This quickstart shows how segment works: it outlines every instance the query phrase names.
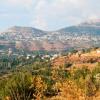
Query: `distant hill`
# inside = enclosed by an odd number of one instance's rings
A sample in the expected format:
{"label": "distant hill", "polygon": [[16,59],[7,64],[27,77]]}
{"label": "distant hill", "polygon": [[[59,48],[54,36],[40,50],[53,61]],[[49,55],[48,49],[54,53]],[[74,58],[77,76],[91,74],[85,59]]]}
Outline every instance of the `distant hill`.
{"label": "distant hill", "polygon": [[[13,33],[15,33],[15,35],[19,35],[17,34],[27,37],[28,36],[37,36],[46,35],[48,33],[44,31],[42,31],[42,30],[30,27],[24,27],[18,26],[14,26],[10,28],[9,28],[4,32],[2,33],[9,33],[7,34]],[[12,35],[13,35],[14,34],[12,34]],[[25,36],[25,35],[26,35],[27,36]]]}
{"label": "distant hill", "polygon": [[95,20],[97,21],[90,20],[90,21],[85,22],[75,26],[68,27],[58,30],[60,32],[66,32],[75,33],[73,34],[78,33],[79,33],[79,35],[83,34],[90,35],[100,35],[100,21],[98,20],[99,21]]}
{"label": "distant hill", "polygon": [[60,29],[56,31],[52,31],[52,32],[45,31],[31,27],[26,27],[14,26],[6,30],[0,34],[0,45],[5,45],[8,49],[9,47],[19,49],[23,49],[31,51],[36,50],[45,50],[52,51],[58,50],[56,51],[66,50],[72,48],[81,49],[83,48],[98,47],[96,46],[100,47],[100,20],[92,20],[85,22],[78,25],[68,27]]}

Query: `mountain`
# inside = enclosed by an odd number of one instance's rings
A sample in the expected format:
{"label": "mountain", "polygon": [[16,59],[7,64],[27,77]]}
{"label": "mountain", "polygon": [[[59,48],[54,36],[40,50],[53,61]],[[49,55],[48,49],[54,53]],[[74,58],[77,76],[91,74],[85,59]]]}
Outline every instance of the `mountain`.
{"label": "mountain", "polygon": [[65,28],[59,30],[59,32],[65,32],[69,33],[67,32],[74,33],[79,33],[79,36],[81,34],[94,35],[100,35],[100,20],[96,21],[98,20],[95,21],[91,20],[86,22],[85,22],[78,25]]}
{"label": "mountain", "polygon": [[18,26],[14,26],[8,29],[4,32],[1,34],[3,34],[11,36],[17,35],[18,36],[19,35],[23,37],[24,38],[29,38],[27,37],[31,38],[29,37],[35,37],[42,36],[47,34],[47,32],[34,28],[30,27],[22,27]]}
{"label": "mountain", "polygon": [[84,47],[89,47],[96,46],[100,46],[100,20],[92,20],[85,22],[78,25],[64,28],[57,31],[58,33],[65,36],[66,37],[65,40],[67,38],[68,41],[70,41],[70,45],[72,45],[74,47],[81,47],[79,48]]}
{"label": "mountain", "polygon": [[97,20],[90,20],[80,24],[82,25],[86,25],[89,26],[87,25],[91,26],[100,27],[100,19],[95,19]]}
{"label": "mountain", "polygon": [[[45,31],[38,29],[30,27],[22,27],[18,26],[14,26],[10,28],[0,34],[0,44],[2,48],[2,45],[7,48],[9,48],[22,49],[31,51],[36,50],[53,50],[57,49],[55,50],[59,49],[59,50],[64,48],[64,44],[63,44],[60,42],[58,41],[60,40],[54,41],[51,40],[53,39],[54,39],[54,37],[52,39],[52,37],[52,34],[51,36],[50,32]],[[51,38],[51,39],[48,38]]]}
{"label": "mountain", "polygon": [[100,47],[100,20],[89,20],[89,21],[82,23],[78,25],[68,27],[60,29],[59,30],[50,32],[30,27],[26,27],[14,26],[8,29],[3,32],[0,33],[0,49],[11,48],[18,49],[22,49],[30,51],[37,50],[44,50],[53,51],[58,50],[56,51],[66,50],[72,48],[80,49],[85,48],[89,48],[95,46],[95,47],[98,46]]}

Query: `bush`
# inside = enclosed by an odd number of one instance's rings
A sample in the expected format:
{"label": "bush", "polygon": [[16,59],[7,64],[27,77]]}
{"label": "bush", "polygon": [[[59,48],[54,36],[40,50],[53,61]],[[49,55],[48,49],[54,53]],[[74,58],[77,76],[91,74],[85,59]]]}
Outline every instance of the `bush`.
{"label": "bush", "polygon": [[83,69],[77,69],[73,72],[72,77],[73,81],[75,81],[75,82],[79,88],[84,89],[85,85],[85,81],[88,74],[90,74],[90,71],[85,67],[81,68]]}
{"label": "bush", "polygon": [[83,69],[78,69],[72,74],[74,74],[73,78],[76,79],[78,79],[82,77],[84,80],[89,73],[90,75],[90,71],[85,67],[81,68]]}
{"label": "bush", "polygon": [[20,72],[16,73],[15,75],[13,75],[11,79],[9,79],[5,87],[5,95],[11,98],[11,100],[28,100],[32,99],[33,91],[34,90],[30,88],[31,84],[31,78],[32,78],[30,74],[28,72],[22,73],[24,72]]}
{"label": "bush", "polygon": [[99,73],[100,73],[100,66],[97,66],[94,70],[93,68],[92,75],[94,76]]}
{"label": "bush", "polygon": [[58,93],[57,89],[54,89],[50,87],[49,87],[44,91],[44,95],[47,97],[49,97],[56,96]]}
{"label": "bush", "polygon": [[41,100],[39,99],[43,98],[43,93],[46,88],[46,84],[45,83],[41,77],[42,76],[34,76],[32,80],[32,83],[31,88],[34,89],[33,94],[33,99],[39,100],[37,99]]}
{"label": "bush", "polygon": [[64,66],[66,68],[68,68],[72,66],[72,63],[65,63]]}
{"label": "bush", "polygon": [[95,85],[98,91],[100,88],[100,66],[96,67],[92,72],[93,80]]}
{"label": "bush", "polygon": [[44,92],[44,96],[49,97],[56,96],[58,93],[59,92],[57,88],[54,87],[55,83],[55,81],[50,78],[51,79],[47,79],[46,82],[46,88]]}
{"label": "bush", "polygon": [[85,92],[86,96],[92,96],[96,93],[96,89],[95,85],[93,81],[93,78],[92,77],[88,75],[86,79],[85,86]]}

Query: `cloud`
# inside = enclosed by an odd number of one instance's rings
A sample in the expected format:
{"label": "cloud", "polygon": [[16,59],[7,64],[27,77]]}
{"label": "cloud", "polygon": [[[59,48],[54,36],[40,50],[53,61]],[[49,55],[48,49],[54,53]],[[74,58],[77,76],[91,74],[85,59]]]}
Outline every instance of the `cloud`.
{"label": "cloud", "polygon": [[[79,23],[79,19],[77,22],[77,20],[79,17],[77,19],[76,15],[75,17],[73,16],[78,14],[81,12],[80,9],[83,8],[84,4],[85,4],[84,0],[51,0],[51,2],[48,0],[38,0],[35,6],[34,10],[35,14],[33,14],[33,17],[32,22],[34,23],[33,25],[40,28],[47,29],[47,27],[51,26],[55,26],[53,24],[57,22],[58,24],[61,23],[61,19],[63,23],[65,21],[66,23],[70,21],[74,22],[75,23]],[[73,11],[77,12],[75,13],[77,14],[73,14]],[[52,21],[52,24],[50,24],[50,21]]]}
{"label": "cloud", "polygon": [[91,15],[88,19],[92,20],[94,19],[98,19],[100,18],[96,15]]}
{"label": "cloud", "polygon": [[21,6],[26,8],[30,10],[30,8],[32,8],[33,3],[36,3],[34,1],[36,0],[4,0],[6,3],[7,4],[14,7],[20,7]]}
{"label": "cloud", "polygon": [[34,14],[32,11],[33,15],[32,14],[33,17],[31,23],[31,25],[36,27],[37,28],[44,29],[45,31],[48,27],[48,22],[46,21],[45,14],[46,13],[45,10],[46,6],[48,6],[48,4],[47,0],[38,0],[36,3],[35,7],[34,8]]}
{"label": "cloud", "polygon": [[[26,21],[30,23],[26,23],[26,25],[30,25],[30,24],[34,27],[40,28],[43,29],[50,29],[54,30],[59,28],[63,26],[66,26],[76,24],[84,21],[90,19],[95,19],[100,17],[100,13],[99,9],[100,9],[99,3],[100,5],[100,0],[2,0],[0,1],[1,5],[0,3],[1,7],[2,5],[1,9],[0,10],[5,9],[6,9],[6,12],[2,14],[0,14],[1,15],[6,17],[7,16],[12,18],[12,16],[20,16],[22,19],[21,24],[27,22],[24,20],[28,20]],[[6,6],[2,6],[4,3],[5,5]],[[7,7],[8,5],[8,9]],[[25,17],[24,15],[25,13]],[[1,2],[2,1],[2,4]]]}
{"label": "cloud", "polygon": [[32,23],[31,24],[31,25],[36,27],[37,28],[43,29],[44,30],[48,29],[48,26],[46,21],[43,17],[42,19],[42,16],[38,16],[37,18],[36,16],[36,20],[35,18]]}

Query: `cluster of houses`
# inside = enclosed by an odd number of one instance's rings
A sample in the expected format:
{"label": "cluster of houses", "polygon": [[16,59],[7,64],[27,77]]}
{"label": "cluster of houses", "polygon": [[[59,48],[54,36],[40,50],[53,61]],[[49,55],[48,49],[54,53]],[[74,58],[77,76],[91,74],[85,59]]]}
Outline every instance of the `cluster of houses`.
{"label": "cluster of houses", "polygon": [[[22,57],[26,57],[27,60],[31,58],[34,59],[38,56],[37,55],[31,54],[29,53],[25,55],[23,54],[18,55],[20,54],[14,52],[10,49],[9,48],[8,53],[7,55],[11,57],[18,57],[18,58]],[[54,53],[56,54],[42,54],[38,55],[40,59],[41,58],[42,60],[46,59],[53,60],[58,57],[62,55],[60,54]]]}
{"label": "cluster of houses", "polygon": [[[31,59],[29,58],[36,59],[34,58],[38,55],[31,54],[29,53],[25,55],[24,54],[20,54],[13,52],[14,51],[10,48],[9,47],[8,51],[6,51],[0,50],[0,55],[5,55],[5,54],[9,56],[11,56],[15,57],[13,56],[18,57],[26,57],[26,59]],[[41,55],[40,53],[39,57],[42,59],[46,59],[53,60],[58,57],[62,55],[60,53],[56,53],[54,54],[43,54]],[[100,55],[100,48],[98,49],[97,49],[91,52],[97,53],[95,54]],[[79,56],[80,54],[81,56],[82,51],[78,51],[76,54]],[[70,54],[70,51],[68,55],[70,56],[71,52]]]}
{"label": "cluster of houses", "polygon": [[[48,55],[50,54],[46,55],[39,55],[39,56],[42,60],[47,59],[53,60],[61,55],[59,54],[54,54]],[[34,59],[37,55],[33,55],[27,54],[26,59],[30,59],[30,57]]]}

